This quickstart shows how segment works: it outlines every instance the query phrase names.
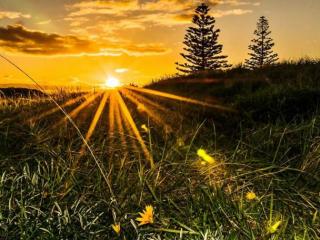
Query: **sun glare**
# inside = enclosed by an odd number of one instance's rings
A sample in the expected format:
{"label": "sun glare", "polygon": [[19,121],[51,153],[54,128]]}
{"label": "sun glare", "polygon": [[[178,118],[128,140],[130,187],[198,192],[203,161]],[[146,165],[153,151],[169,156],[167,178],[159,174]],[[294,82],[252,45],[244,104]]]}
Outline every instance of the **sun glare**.
{"label": "sun glare", "polygon": [[119,80],[120,79],[115,78],[117,77],[109,76],[106,81],[105,83],[105,87],[110,88],[116,88],[121,86],[121,84]]}

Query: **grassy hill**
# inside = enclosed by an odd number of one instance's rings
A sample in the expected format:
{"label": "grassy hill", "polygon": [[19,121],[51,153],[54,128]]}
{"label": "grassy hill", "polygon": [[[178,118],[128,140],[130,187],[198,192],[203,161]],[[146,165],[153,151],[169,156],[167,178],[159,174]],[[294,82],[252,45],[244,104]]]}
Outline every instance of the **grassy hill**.
{"label": "grassy hill", "polygon": [[[28,239],[235,239],[319,239],[320,177],[320,63],[315,61],[302,61],[294,63],[285,63],[255,71],[237,68],[224,72],[210,72],[191,76],[166,78],[150,84],[147,88],[205,101],[234,110],[229,111],[169,100],[144,94],[144,99],[165,109],[159,118],[173,127],[169,130],[159,125],[135,106],[124,98],[143,139],[155,162],[155,166],[152,170],[146,162],[146,158],[134,145],[139,142],[129,133],[121,134],[107,132],[110,125],[110,108],[106,108],[89,143],[108,180],[103,177],[90,153],[81,151],[83,143],[72,126],[66,122],[56,126],[64,116],[58,111],[53,111],[54,105],[47,100],[32,104],[0,105],[0,238],[9,239],[23,238]],[[82,134],[86,135],[102,96],[88,105],[74,120]],[[68,114],[85,102],[88,96],[62,95],[53,96],[61,105],[73,99],[72,104],[64,107]],[[147,204],[154,207],[153,224],[138,226],[137,219]],[[121,231],[118,236],[110,226],[115,223],[121,223]]]}
{"label": "grassy hill", "polygon": [[211,72],[183,77],[174,77],[154,82],[146,87],[182,95],[192,98],[202,99],[206,101],[210,101],[218,100],[237,109],[239,112],[244,113],[256,120],[264,121],[275,120],[282,117],[289,120],[302,115],[315,113],[318,108],[320,97],[320,62],[307,60],[302,60],[298,62],[285,62],[277,65],[254,71],[247,70],[240,67],[224,72]]}

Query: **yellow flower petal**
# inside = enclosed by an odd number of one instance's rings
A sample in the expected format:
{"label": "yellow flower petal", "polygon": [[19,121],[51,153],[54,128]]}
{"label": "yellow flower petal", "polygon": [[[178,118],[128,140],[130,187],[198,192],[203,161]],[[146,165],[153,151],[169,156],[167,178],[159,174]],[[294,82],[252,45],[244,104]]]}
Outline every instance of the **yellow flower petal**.
{"label": "yellow flower petal", "polygon": [[147,132],[149,131],[148,127],[144,124],[142,126],[141,124],[142,131],[143,129],[146,133]]}
{"label": "yellow flower petal", "polygon": [[246,194],[246,199],[249,200],[253,200],[257,198],[256,194],[252,191],[248,192]]}
{"label": "yellow flower petal", "polygon": [[282,222],[281,220],[278,221],[268,227],[268,232],[271,234],[275,233],[278,229]]}
{"label": "yellow flower petal", "polygon": [[210,164],[214,164],[216,162],[214,158],[207,154],[205,150],[204,149],[200,149],[197,151],[197,155],[202,158],[202,159]]}
{"label": "yellow flower petal", "polygon": [[139,213],[141,217],[136,218],[136,219],[139,223],[140,221],[139,226],[147,224],[152,224],[153,222],[153,207],[151,205],[147,205],[145,208],[145,209],[141,214],[141,212]]}
{"label": "yellow flower petal", "polygon": [[112,224],[112,227],[114,231],[118,234],[120,233],[121,229],[120,223],[115,223],[117,224]]}

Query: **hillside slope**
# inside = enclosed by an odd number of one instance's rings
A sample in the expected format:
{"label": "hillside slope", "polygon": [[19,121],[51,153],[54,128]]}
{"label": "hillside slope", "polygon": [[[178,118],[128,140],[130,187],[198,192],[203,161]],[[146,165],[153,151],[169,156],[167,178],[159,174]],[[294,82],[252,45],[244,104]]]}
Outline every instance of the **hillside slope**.
{"label": "hillside slope", "polygon": [[309,116],[317,112],[320,102],[320,62],[304,60],[292,63],[288,62],[254,71],[250,71],[242,68],[237,68],[224,72],[211,72],[196,74],[189,76],[175,77],[164,79],[155,82],[145,87],[203,100],[208,102],[217,100],[229,106],[233,107],[242,113],[256,121],[273,121],[282,118],[282,120],[289,121],[298,116]]}

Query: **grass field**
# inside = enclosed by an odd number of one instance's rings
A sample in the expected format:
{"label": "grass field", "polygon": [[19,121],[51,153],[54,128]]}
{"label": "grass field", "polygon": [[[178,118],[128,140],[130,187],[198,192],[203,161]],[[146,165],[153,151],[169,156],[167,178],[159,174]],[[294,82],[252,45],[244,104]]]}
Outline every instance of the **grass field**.
{"label": "grass field", "polygon": [[[320,239],[320,111],[320,63],[315,61],[302,61],[294,63],[286,63],[253,72],[238,68],[219,73],[207,73],[186,77],[173,77],[156,82],[146,87],[153,89],[207,102],[218,105],[221,109],[141,93],[145,103],[154,113],[152,117],[123,95],[124,100],[140,133],[142,140],[154,163],[153,169],[138,138],[131,130],[117,102],[114,110],[111,103],[104,108],[90,137],[87,133],[104,96],[103,92],[76,114],[72,111],[89,99],[88,93],[59,93],[51,96],[61,105],[75,98],[76,100],[64,108],[72,117],[93,150],[91,154],[72,125],[47,97],[10,98],[2,97],[0,101],[0,239],[213,239]],[[148,204],[153,206],[153,223],[139,226],[136,219]],[[121,229],[118,235],[111,226],[120,222]]]}

